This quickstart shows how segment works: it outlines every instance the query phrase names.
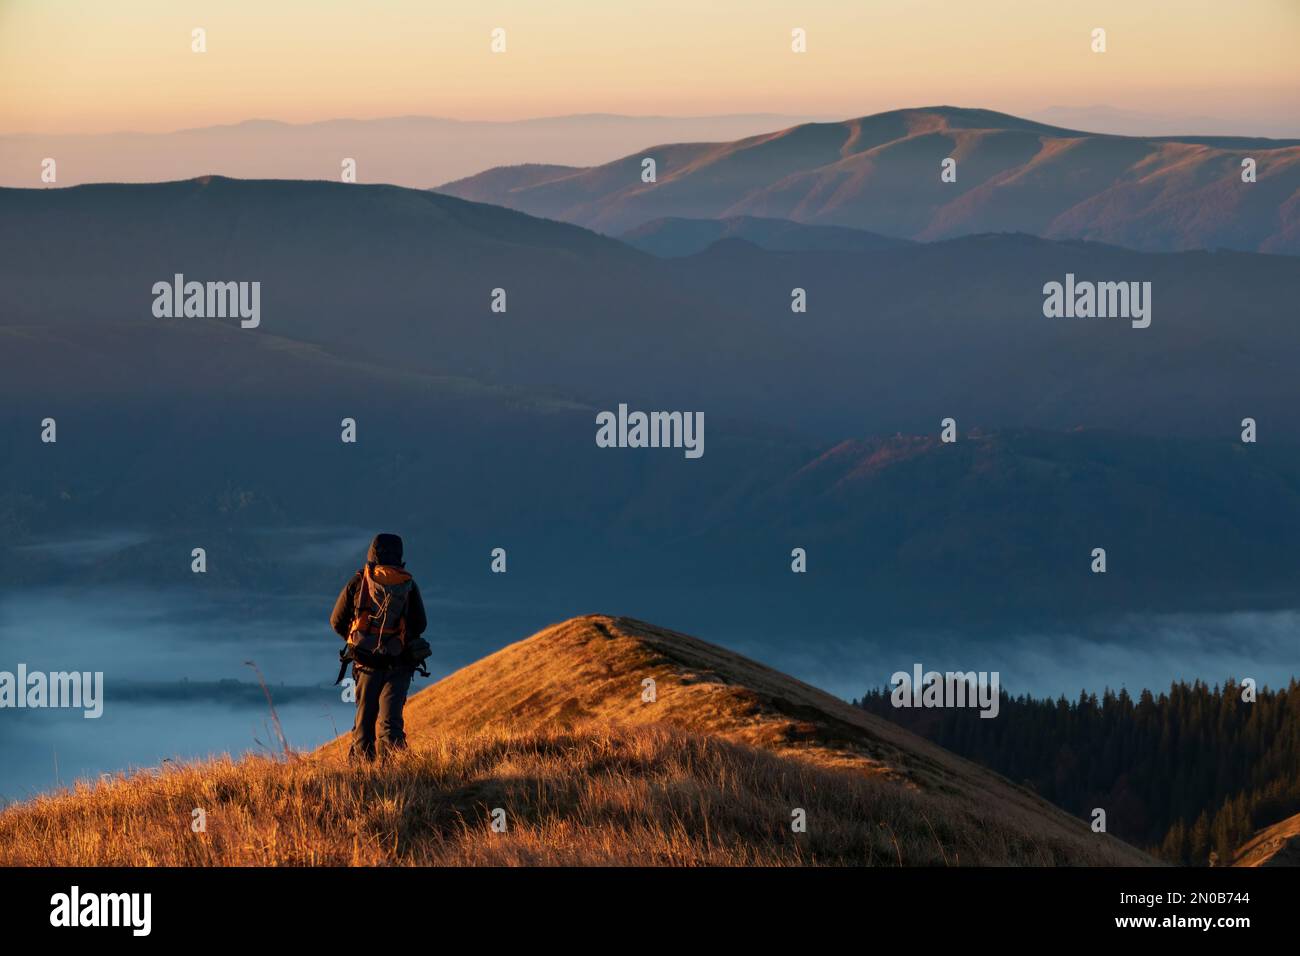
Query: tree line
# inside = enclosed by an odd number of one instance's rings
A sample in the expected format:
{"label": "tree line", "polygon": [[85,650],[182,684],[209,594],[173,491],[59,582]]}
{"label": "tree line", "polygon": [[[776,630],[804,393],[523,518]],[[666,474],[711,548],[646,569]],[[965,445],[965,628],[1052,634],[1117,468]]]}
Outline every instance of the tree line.
{"label": "tree line", "polygon": [[1230,863],[1237,849],[1258,829],[1300,812],[1300,684],[1293,678],[1284,690],[1255,689],[1229,680],[1222,685],[1178,682],[1158,696],[1144,689],[1135,701],[1127,690],[1081,693],[1078,700],[1001,696],[998,717],[982,720],[976,710],[960,708],[894,708],[888,688],[870,691],[854,705],[904,726],[1031,789],[1053,803],[1090,821],[1095,807],[1106,810],[1107,831],[1170,862],[1198,866]]}

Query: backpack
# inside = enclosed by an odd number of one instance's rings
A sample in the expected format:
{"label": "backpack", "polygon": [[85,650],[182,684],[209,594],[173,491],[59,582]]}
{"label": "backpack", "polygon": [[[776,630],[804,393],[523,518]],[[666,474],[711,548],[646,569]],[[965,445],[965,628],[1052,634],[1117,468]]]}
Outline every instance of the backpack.
{"label": "backpack", "polygon": [[414,585],[413,578],[403,568],[385,565],[368,565],[362,569],[357,592],[353,620],[347,640],[359,650],[375,655],[400,655],[405,645],[405,615],[408,598]]}
{"label": "backpack", "polygon": [[431,655],[432,647],[421,637],[406,640],[405,615],[408,599],[414,585],[411,575],[400,567],[384,565],[368,565],[361,570],[354,608],[354,618],[348,634],[346,647],[339,652],[340,668],[335,684],[342,682],[350,661],[369,667],[384,668],[406,664],[428,678],[423,662]]}

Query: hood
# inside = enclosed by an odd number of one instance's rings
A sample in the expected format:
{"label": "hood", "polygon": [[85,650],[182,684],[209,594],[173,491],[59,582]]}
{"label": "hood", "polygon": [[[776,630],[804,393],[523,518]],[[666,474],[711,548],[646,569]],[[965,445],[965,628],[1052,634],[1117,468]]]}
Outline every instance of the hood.
{"label": "hood", "polygon": [[376,535],[369,547],[367,558],[367,563],[371,565],[385,565],[399,567],[403,565],[403,543],[400,536],[387,533],[381,533]]}

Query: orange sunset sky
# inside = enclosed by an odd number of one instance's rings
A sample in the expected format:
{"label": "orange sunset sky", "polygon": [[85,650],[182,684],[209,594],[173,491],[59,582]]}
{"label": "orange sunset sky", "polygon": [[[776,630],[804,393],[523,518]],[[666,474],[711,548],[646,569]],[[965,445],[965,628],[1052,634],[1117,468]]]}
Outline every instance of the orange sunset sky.
{"label": "orange sunset sky", "polygon": [[[150,132],[267,117],[294,122],[416,114],[473,119],[509,119],[586,112],[698,115],[747,111],[847,117],[903,106],[949,103],[1024,114],[1050,106],[1104,105],[1167,115],[1294,120],[1300,134],[1300,0],[801,0],[792,3],[767,0],[530,0],[447,2],[424,0],[114,0],[0,0],[0,132],[81,133],[130,129]],[[1107,29],[1107,53],[1090,51],[1090,33],[1096,27]],[[808,53],[791,53],[791,29],[807,30]],[[191,53],[191,29],[207,30],[207,53]],[[490,32],[506,29],[506,53],[490,52]]]}

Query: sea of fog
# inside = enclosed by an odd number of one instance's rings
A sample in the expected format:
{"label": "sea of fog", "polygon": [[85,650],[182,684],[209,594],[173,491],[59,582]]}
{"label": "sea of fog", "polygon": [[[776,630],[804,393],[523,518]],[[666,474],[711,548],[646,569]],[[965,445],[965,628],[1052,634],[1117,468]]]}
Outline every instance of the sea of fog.
{"label": "sea of fog", "polygon": [[[270,593],[106,586],[0,589],[0,671],[103,671],[103,715],[91,720],[74,710],[0,708],[0,800],[13,800],[102,774],[210,755],[273,751],[276,745],[267,703],[250,662],[264,678],[290,746],[308,750],[351,728],[352,708],[333,685],[340,643],[326,622],[337,591]],[[719,643],[847,699],[887,684],[892,673],[920,664],[925,670],[996,671],[1008,693],[1077,697],[1081,690],[1167,688],[1171,681],[1254,677],[1260,685],[1283,686],[1296,670],[1295,642],[1300,611],[1112,617],[1033,630],[875,630],[869,622],[849,630],[776,624],[756,600],[738,606],[697,596],[638,593],[600,601],[576,584],[572,593],[512,599],[504,588],[492,600],[450,600],[424,582],[433,650],[430,679],[416,678],[415,689],[560,619],[594,611],[627,614]],[[339,587],[357,563],[357,535],[306,541],[310,560],[339,569]],[[68,544],[68,561],[92,561],[102,550],[91,542]]]}
{"label": "sea of fog", "polygon": [[[351,728],[353,709],[334,685],[340,641],[327,624],[335,594],[205,595],[194,590],[113,588],[0,590],[0,671],[16,672],[20,663],[30,672],[103,672],[102,716],[89,719],[76,709],[0,708],[0,800],[15,800],[61,785],[115,771],[160,766],[163,761],[277,750],[276,733],[260,682],[264,680],[289,745],[300,750],[318,746]],[[537,628],[511,611],[426,600],[435,652],[428,664],[432,677],[417,677],[414,690]]]}

